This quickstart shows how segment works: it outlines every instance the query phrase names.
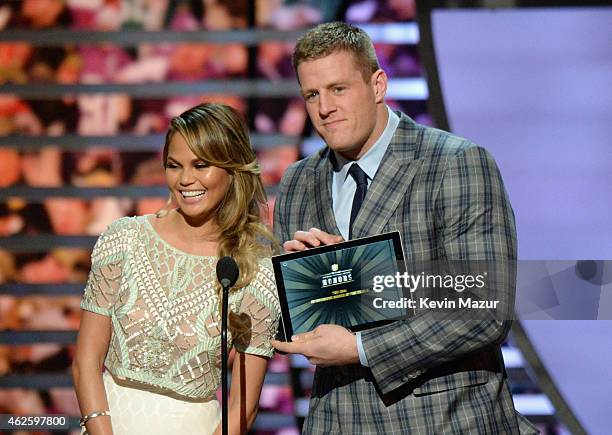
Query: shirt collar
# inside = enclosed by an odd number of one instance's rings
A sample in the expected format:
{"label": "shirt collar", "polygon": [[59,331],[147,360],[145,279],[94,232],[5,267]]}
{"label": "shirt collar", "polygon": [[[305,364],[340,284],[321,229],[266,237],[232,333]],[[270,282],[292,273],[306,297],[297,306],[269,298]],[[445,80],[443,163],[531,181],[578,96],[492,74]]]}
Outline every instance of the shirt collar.
{"label": "shirt collar", "polygon": [[[399,117],[387,106],[388,118],[386,126],[381,135],[373,145],[359,160],[355,161],[367,175],[369,180],[373,180],[375,175],[400,121]],[[340,154],[334,151],[333,156],[335,160],[334,170],[338,173],[340,180],[345,180],[348,175],[348,170],[354,161],[347,159]]]}

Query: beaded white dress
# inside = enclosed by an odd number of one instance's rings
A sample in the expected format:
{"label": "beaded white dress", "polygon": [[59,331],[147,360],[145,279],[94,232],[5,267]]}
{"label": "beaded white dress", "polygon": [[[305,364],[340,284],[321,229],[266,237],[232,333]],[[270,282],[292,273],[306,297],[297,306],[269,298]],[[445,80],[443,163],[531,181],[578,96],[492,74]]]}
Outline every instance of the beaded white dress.
{"label": "beaded white dress", "polygon": [[[150,222],[151,216],[137,216],[116,221],[99,237],[92,254],[92,267],[81,305],[83,309],[110,317],[112,325],[111,338],[105,364],[107,370],[103,376],[114,434],[204,434],[213,432],[220,419],[220,409],[215,394],[220,384],[220,327],[215,270],[217,257],[192,255],[176,249],[160,237]],[[228,345],[241,352],[268,357],[274,355],[270,341],[276,331],[280,309],[270,259],[261,259],[259,271],[247,287],[230,293],[229,303],[232,310],[248,320],[250,329],[237,338],[228,333]]]}

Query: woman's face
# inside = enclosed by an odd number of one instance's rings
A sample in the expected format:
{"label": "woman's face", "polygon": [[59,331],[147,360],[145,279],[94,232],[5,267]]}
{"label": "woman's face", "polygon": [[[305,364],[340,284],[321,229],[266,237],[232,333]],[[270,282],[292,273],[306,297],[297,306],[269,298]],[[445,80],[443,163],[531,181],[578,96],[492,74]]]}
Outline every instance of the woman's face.
{"label": "woman's face", "polygon": [[174,133],[171,138],[168,149],[165,173],[168,186],[179,208],[186,217],[204,222],[210,220],[214,215],[219,205],[223,200],[230,186],[232,177],[225,169],[209,165],[197,157],[190,149],[182,135],[178,133]]}

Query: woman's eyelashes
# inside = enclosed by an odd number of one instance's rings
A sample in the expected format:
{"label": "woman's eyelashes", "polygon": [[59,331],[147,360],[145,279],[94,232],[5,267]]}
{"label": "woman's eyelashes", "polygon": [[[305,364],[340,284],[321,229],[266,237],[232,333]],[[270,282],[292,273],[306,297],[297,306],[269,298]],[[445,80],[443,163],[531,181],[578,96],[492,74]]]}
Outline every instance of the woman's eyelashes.
{"label": "woman's eyelashes", "polygon": [[[207,163],[202,161],[197,161],[192,164],[192,166],[196,169],[201,170],[209,167],[211,166]],[[166,169],[176,169],[181,167],[183,166],[174,161],[167,161],[165,165]]]}

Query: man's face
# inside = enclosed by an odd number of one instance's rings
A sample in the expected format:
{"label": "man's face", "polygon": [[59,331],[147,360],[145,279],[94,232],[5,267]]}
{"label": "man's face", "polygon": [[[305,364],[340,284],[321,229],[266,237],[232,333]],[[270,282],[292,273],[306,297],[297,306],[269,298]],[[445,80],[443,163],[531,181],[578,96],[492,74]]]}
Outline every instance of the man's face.
{"label": "man's face", "polygon": [[345,51],[339,51],[319,59],[300,63],[297,68],[298,79],[309,116],[317,132],[331,149],[342,154],[348,158],[357,159],[371,147],[383,130],[377,125],[377,103],[382,102],[384,95],[380,90],[381,74],[386,86],[386,77],[380,69],[366,82],[361,72],[357,67],[353,54]]}

